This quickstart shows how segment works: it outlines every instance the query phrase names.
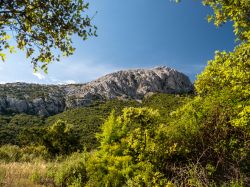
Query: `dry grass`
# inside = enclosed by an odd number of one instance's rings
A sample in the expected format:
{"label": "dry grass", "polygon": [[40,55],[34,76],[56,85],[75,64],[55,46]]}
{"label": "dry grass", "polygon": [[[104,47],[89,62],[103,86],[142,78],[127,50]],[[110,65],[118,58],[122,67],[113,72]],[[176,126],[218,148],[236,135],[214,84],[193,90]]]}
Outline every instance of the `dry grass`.
{"label": "dry grass", "polygon": [[42,162],[34,163],[23,163],[13,162],[11,163],[0,163],[0,186],[7,187],[36,187],[49,186],[53,186],[53,184],[49,184],[45,179],[43,183],[43,178],[44,178],[46,170],[46,164]]}

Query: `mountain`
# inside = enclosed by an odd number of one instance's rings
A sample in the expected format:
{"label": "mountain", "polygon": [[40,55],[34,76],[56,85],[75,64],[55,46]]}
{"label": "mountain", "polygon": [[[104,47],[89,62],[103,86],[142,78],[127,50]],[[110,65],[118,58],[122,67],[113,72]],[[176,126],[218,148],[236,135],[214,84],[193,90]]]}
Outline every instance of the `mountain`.
{"label": "mountain", "polygon": [[102,101],[116,98],[119,99],[129,99],[142,100],[144,96],[150,93],[173,93],[180,94],[193,92],[193,86],[188,77],[174,69],[164,66],[151,69],[137,69],[120,71],[106,75],[94,81],[84,84],[56,85],[45,85],[21,83],[9,83],[0,85],[0,114],[17,113],[23,113],[47,116],[62,112],[67,109],[90,105],[92,102],[97,100]]}

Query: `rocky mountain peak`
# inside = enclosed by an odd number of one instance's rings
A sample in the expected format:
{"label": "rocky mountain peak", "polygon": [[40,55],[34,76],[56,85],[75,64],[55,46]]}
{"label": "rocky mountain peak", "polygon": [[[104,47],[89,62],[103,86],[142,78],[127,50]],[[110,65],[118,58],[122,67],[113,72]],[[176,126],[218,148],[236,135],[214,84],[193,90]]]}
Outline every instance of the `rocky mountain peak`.
{"label": "rocky mountain peak", "polygon": [[55,85],[45,85],[21,83],[4,84],[0,85],[0,113],[26,113],[42,115],[52,115],[64,111],[65,109],[84,106],[88,105],[96,100],[104,100],[116,98],[125,99],[132,99],[141,100],[147,93],[172,93],[172,94],[193,92],[193,86],[188,77],[174,69],[164,66],[160,66],[150,69],[135,69],[118,71],[104,76],[98,79],[85,84]]}

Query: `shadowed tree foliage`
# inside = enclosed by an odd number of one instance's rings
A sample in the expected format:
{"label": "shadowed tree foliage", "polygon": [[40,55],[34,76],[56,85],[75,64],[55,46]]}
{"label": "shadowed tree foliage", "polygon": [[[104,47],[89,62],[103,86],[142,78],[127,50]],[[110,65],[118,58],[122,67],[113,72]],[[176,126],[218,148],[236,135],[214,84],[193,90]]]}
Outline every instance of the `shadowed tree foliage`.
{"label": "shadowed tree foliage", "polygon": [[78,134],[74,133],[73,126],[63,121],[59,120],[51,126],[47,128],[46,134],[43,137],[43,142],[42,144],[47,148],[49,153],[52,155],[64,155],[69,154],[81,148],[81,146],[79,143],[79,139]]}
{"label": "shadowed tree foliage", "polygon": [[10,45],[10,40],[11,36],[17,43],[16,47],[21,50],[25,51],[27,58],[30,58],[34,68],[36,70],[40,68],[47,72],[47,64],[53,61],[59,60],[61,55],[67,56],[72,55],[75,49],[72,45],[72,35],[78,35],[81,39],[85,40],[90,36],[96,36],[96,27],[91,24],[91,19],[86,14],[89,4],[84,2],[83,0],[39,0],[0,0],[0,58],[4,61],[6,57],[6,49],[11,53],[15,51],[15,47]]}

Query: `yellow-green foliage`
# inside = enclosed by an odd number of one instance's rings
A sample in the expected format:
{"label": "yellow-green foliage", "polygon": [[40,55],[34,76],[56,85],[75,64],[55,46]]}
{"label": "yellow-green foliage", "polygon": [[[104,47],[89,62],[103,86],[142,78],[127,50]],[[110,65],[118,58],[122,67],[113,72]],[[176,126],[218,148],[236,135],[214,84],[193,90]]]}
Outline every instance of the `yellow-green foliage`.
{"label": "yellow-green foliage", "polygon": [[[113,111],[101,128],[102,132],[97,137],[101,144],[98,151],[90,154],[87,160],[87,169],[89,180],[86,185],[93,186],[119,186],[123,185],[132,186],[149,186],[154,185],[163,186],[168,184],[172,181],[173,185],[180,186],[228,185],[234,181],[240,181],[244,185],[248,179],[250,147],[249,142],[250,137],[249,129],[242,125],[236,126],[233,119],[237,119],[237,114],[234,110],[234,102],[230,100],[230,95],[219,94],[220,92],[214,92],[217,94],[209,94],[206,96],[197,96],[191,101],[172,113],[172,118],[168,124],[161,124],[158,111],[147,108],[128,108],[124,109],[122,115],[116,116]],[[249,121],[246,116],[240,113],[244,122],[244,124]]]}
{"label": "yellow-green foliage", "polygon": [[185,158],[191,161],[200,163],[203,167],[208,164],[216,168],[210,177],[214,179],[218,185],[226,181],[226,178],[230,178],[236,181],[240,180],[242,184],[246,184],[248,180],[250,169],[249,167],[250,163],[250,141],[249,143],[250,135],[250,83],[250,47],[248,42],[243,42],[232,52],[217,52],[214,60],[210,61],[205,69],[197,78],[195,85],[197,95],[194,100],[185,105],[173,113],[173,120],[171,123],[173,136],[177,137],[177,148],[181,147],[187,151]]}
{"label": "yellow-green foliage", "polygon": [[5,146],[0,147],[0,160],[6,162],[14,162],[19,160],[21,156],[20,152],[20,148],[17,146],[3,145]]}
{"label": "yellow-green foliage", "polygon": [[[81,135],[91,133],[85,140],[91,137],[98,131],[97,138],[99,144],[94,143],[94,149],[98,144],[100,146],[91,152],[82,154],[77,152],[63,161],[54,163],[48,171],[48,178],[57,185],[64,186],[167,186],[222,186],[241,187],[249,185],[250,177],[250,76],[249,17],[250,4],[248,0],[202,0],[205,4],[210,5],[214,11],[214,15],[208,18],[214,21],[216,25],[220,25],[228,20],[234,21],[234,30],[241,42],[233,52],[217,52],[214,59],[210,61],[205,69],[197,78],[195,85],[197,95],[192,99],[185,99],[178,103],[180,96],[166,96],[172,98],[171,102],[162,95],[158,95],[145,99],[141,106],[148,107],[135,108],[131,107],[121,110],[126,104],[116,101],[112,101],[105,105],[97,105],[91,108],[79,109],[61,114],[51,118],[50,122],[54,125],[48,127],[45,131],[43,142],[48,151],[53,154],[68,154],[75,150],[71,147],[77,145],[72,142],[73,127],[67,126],[68,122],[74,124],[78,131],[85,130]],[[7,147],[0,148],[0,159],[13,161],[19,160],[23,153],[19,147]],[[113,107],[118,110],[112,112],[99,130],[99,126]],[[2,118],[1,123],[6,124],[10,118]],[[56,123],[58,117],[63,118],[67,123],[60,121]],[[6,168],[4,168],[0,177],[5,175]],[[84,128],[78,128],[84,123]],[[174,108],[175,111],[169,114]]]}
{"label": "yellow-green foliage", "polygon": [[229,21],[233,21],[234,31],[234,32],[239,38],[240,39],[244,41],[249,41],[250,37],[250,29],[249,31],[250,25],[249,15],[250,5],[250,1],[248,0],[203,0],[203,4],[205,5],[209,5],[213,10],[213,14],[208,17],[208,21],[214,21],[215,26],[219,26]]}
{"label": "yellow-green foliage", "polygon": [[[159,113],[147,108],[126,108],[121,116],[116,116],[114,111],[102,127],[102,133],[97,136],[102,146],[97,151],[91,154],[86,166],[89,178],[88,186],[164,186],[219,186],[243,186],[249,183],[250,163],[250,94],[250,47],[249,42],[250,24],[249,15],[250,5],[249,0],[231,0],[227,1],[221,0],[208,1],[204,0],[204,4],[212,6],[215,15],[208,17],[218,26],[229,20],[234,22],[234,31],[240,40],[239,44],[233,52],[216,52],[214,60],[209,61],[208,65],[202,73],[197,78],[195,85],[197,96],[171,114],[171,118],[167,120],[159,120]],[[161,125],[160,121],[166,123]]]}
{"label": "yellow-green foliage", "polygon": [[65,186],[80,187],[84,185],[86,183],[87,179],[86,169],[85,162],[85,154],[83,153],[74,153],[61,162],[56,162],[49,167],[47,171],[47,176],[52,179],[57,186]]}
{"label": "yellow-green foliage", "polygon": [[101,144],[100,150],[91,154],[87,164],[88,177],[90,178],[87,184],[90,186],[120,186],[127,183],[131,185],[150,185],[162,184],[164,183],[163,174],[157,170],[156,164],[157,160],[157,146],[161,146],[157,142],[157,128],[160,124],[158,123],[159,113],[154,110],[146,108],[127,108],[123,110],[123,115],[116,117],[113,111],[102,127],[102,133],[98,134],[98,138]]}
{"label": "yellow-green foliage", "polygon": [[97,103],[91,106],[79,108],[68,110],[60,114],[55,115],[50,117],[46,120],[46,124],[51,125],[60,119],[69,123],[73,125],[74,131],[78,134],[79,142],[81,143],[82,147],[84,147],[88,150],[95,149],[98,145],[98,143],[95,137],[95,133],[100,132],[100,127],[101,125],[109,115],[113,108],[118,113],[122,112],[121,111],[124,107],[133,106],[137,106],[140,104],[135,101],[110,100],[103,103]]}
{"label": "yellow-green foliage", "polygon": [[4,163],[15,162],[31,162],[35,160],[41,160],[45,159],[49,157],[49,153],[47,151],[46,147],[42,146],[28,146],[21,148],[15,145],[5,145],[0,147],[0,162],[6,162]]}
{"label": "yellow-green foliage", "polygon": [[250,47],[249,43],[244,43],[235,48],[234,52],[225,53],[227,52],[217,52],[215,56],[214,60],[209,61],[207,66],[203,72],[200,75],[199,74],[195,83],[195,87],[198,94],[202,96],[210,94],[214,94],[214,92],[219,92],[228,91],[224,94],[230,94],[234,97],[239,100],[249,99],[250,93]]}

